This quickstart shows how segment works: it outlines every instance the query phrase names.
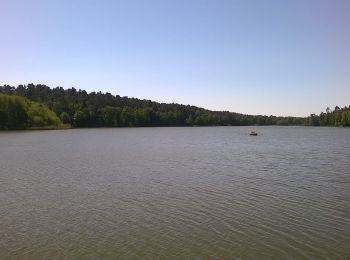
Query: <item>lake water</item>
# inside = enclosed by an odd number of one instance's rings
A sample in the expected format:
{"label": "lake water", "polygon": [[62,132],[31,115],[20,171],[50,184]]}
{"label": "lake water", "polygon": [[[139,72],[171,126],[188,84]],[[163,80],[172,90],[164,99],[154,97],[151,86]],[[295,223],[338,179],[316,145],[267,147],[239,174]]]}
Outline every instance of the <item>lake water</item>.
{"label": "lake water", "polygon": [[[187,128],[150,128],[84,129],[53,131],[0,132],[0,259],[112,259],[121,258],[144,259],[194,259],[350,259],[350,128],[278,127],[191,127]],[[249,136],[251,130],[258,131],[259,137]]]}

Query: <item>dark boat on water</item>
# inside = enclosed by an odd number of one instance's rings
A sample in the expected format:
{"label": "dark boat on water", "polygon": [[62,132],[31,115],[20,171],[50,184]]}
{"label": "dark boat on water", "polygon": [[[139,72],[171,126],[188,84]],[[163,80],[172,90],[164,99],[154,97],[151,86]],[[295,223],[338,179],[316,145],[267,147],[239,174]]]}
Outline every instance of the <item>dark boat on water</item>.
{"label": "dark boat on water", "polygon": [[257,132],[253,131],[251,131],[250,135],[253,136],[258,136]]}

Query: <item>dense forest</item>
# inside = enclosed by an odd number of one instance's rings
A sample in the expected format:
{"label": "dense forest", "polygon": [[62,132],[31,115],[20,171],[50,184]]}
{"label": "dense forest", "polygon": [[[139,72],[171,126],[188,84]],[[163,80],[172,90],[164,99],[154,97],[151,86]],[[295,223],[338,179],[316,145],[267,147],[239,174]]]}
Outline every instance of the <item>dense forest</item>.
{"label": "dense forest", "polygon": [[300,125],[304,123],[304,118],[266,116],[258,115],[254,116],[224,111],[211,111],[198,107],[187,105],[158,103],[148,100],[142,100],[135,98],[122,97],[108,93],[94,92],[88,93],[84,90],[76,90],[75,88],[65,89],[61,87],[51,88],[45,85],[39,85],[29,84],[16,87],[5,85],[0,87],[0,93],[24,97],[30,100],[44,104],[56,114],[64,124],[70,124],[75,127],[114,127],[137,126],[191,126],[196,125],[200,126],[251,125]]}
{"label": "dense forest", "polygon": [[118,96],[108,93],[94,92],[88,93],[84,90],[78,90],[74,88],[65,89],[61,87],[51,88],[45,85],[28,84],[15,87],[7,85],[0,86],[0,129],[20,129],[34,127],[71,125],[73,127],[123,127],[146,126],[230,126],[253,125],[294,125],[349,126],[350,122],[349,108],[340,109],[336,107],[334,111],[327,110],[327,112],[305,118],[297,117],[283,117],[256,115],[249,115],[224,111],[213,111],[189,105],[159,103],[148,100]]}
{"label": "dense forest", "polygon": [[339,108],[337,105],[333,111],[332,111],[328,108],[327,108],[325,113],[323,112],[318,115],[312,114],[308,117],[305,120],[305,125],[312,126],[350,126],[350,105],[349,107]]}

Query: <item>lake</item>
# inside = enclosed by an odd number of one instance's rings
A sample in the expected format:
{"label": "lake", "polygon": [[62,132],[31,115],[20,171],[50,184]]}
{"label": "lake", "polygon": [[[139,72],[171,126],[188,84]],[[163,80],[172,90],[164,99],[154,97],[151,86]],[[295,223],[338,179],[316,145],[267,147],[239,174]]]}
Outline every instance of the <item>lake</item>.
{"label": "lake", "polygon": [[[350,128],[275,127],[200,127],[80,129],[56,131],[26,131],[0,132],[0,259],[114,259],[118,258],[147,259],[204,259],[350,259]],[[260,136],[248,136],[251,130],[257,131]]]}

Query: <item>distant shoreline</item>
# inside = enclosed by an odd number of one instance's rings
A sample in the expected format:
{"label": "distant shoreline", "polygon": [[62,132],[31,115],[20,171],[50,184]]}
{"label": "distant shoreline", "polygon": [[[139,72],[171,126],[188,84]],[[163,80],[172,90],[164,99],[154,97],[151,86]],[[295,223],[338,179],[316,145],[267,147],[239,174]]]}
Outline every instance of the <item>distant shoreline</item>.
{"label": "distant shoreline", "polygon": [[125,97],[108,93],[96,92],[88,93],[84,90],[72,88],[66,90],[61,87],[51,88],[45,85],[28,84],[15,87],[7,85],[0,86],[0,129],[26,129],[51,130],[65,128],[69,125],[73,128],[125,127],[172,127],[195,126],[253,126],[257,125],[306,126],[350,126],[350,107],[340,108],[336,106],[332,111],[329,107],[319,115],[312,114],[308,117],[284,117],[260,115],[251,115],[225,111],[212,111],[201,107],[172,103],[160,103],[149,100]]}
{"label": "distant shoreline", "polygon": [[151,128],[203,128],[226,127],[252,127],[250,128],[257,127],[278,127],[285,128],[292,127],[313,128],[311,127],[322,128],[349,128],[350,130],[350,127],[346,126],[316,126],[294,125],[244,125],[241,125],[237,126],[133,126],[111,127],[70,127],[64,127],[66,128],[58,127],[54,127],[50,126],[46,127],[33,127],[22,129],[0,129],[0,133],[3,132],[12,132],[21,131],[25,132],[34,131],[51,131],[70,130],[93,129],[128,129]]}

